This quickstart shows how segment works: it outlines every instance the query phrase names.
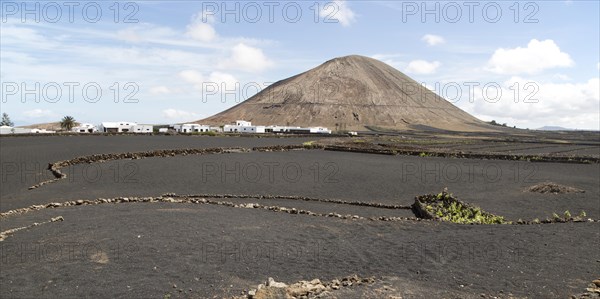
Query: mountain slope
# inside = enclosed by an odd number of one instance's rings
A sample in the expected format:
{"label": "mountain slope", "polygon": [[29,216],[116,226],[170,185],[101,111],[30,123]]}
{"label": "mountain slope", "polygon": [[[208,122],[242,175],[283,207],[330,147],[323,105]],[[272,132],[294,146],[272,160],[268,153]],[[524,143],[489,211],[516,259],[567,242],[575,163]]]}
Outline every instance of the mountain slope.
{"label": "mountain slope", "polygon": [[385,63],[366,57],[353,55],[334,59],[306,72],[275,83],[249,99],[227,110],[197,122],[216,125],[232,122],[236,120],[247,120],[259,125],[279,125],[324,126],[334,130],[365,130],[365,126],[393,129],[408,129],[424,126],[447,130],[466,131],[493,131],[498,129],[484,123],[440,97],[409,77]]}

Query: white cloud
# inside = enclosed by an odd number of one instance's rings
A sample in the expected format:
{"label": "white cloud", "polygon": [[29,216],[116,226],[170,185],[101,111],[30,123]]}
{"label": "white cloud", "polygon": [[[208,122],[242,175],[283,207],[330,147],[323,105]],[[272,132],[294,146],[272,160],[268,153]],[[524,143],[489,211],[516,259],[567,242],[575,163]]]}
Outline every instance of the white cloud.
{"label": "white cloud", "polygon": [[50,110],[38,109],[35,109],[31,110],[23,111],[23,115],[29,118],[38,118],[55,117],[56,115],[55,113]]}
{"label": "white cloud", "polygon": [[240,43],[233,47],[231,52],[231,56],[224,61],[219,64],[219,67],[227,69],[235,69],[244,71],[249,72],[259,72],[264,70],[270,67],[274,64],[271,60],[267,58],[261,49],[252,47],[247,45],[243,43]]}
{"label": "white cloud", "polygon": [[158,42],[164,39],[172,38],[177,36],[178,32],[170,28],[158,26],[151,24],[146,23],[142,23],[122,30],[117,31],[116,36],[117,39],[132,43],[147,42]]}
{"label": "white cloud", "polygon": [[420,74],[431,74],[435,73],[438,67],[441,66],[441,63],[437,61],[430,62],[423,60],[416,60],[409,62],[409,63],[405,71],[409,73]]}
{"label": "white cloud", "polygon": [[190,121],[195,119],[193,118],[198,118],[198,114],[191,112],[182,110],[178,110],[171,108],[161,111],[163,112],[163,116],[168,119],[173,120]]}
{"label": "white cloud", "polygon": [[192,70],[184,70],[179,73],[179,77],[183,79],[185,81],[189,83],[198,84],[202,84],[203,80],[203,78],[202,74],[196,71]]}
{"label": "white cloud", "polygon": [[214,17],[211,15],[207,15],[203,12],[192,17],[192,21],[187,27],[186,35],[193,39],[198,40],[204,42],[210,42],[217,38],[217,34],[212,24],[214,23]]}
{"label": "white cloud", "polygon": [[445,39],[443,37],[436,35],[431,34],[427,34],[423,36],[421,40],[426,42],[428,45],[433,46],[434,46],[445,43]]}
{"label": "white cloud", "polygon": [[216,83],[220,86],[222,86],[222,84],[225,84],[226,89],[229,91],[233,90],[238,82],[236,78],[232,75],[227,73],[217,72],[212,72],[209,76],[209,81],[215,83]]}
{"label": "white cloud", "polygon": [[[475,87],[473,106],[468,109],[477,116],[489,120],[494,119],[524,128],[536,128],[546,125],[556,125],[570,128],[589,129],[599,129],[600,117],[597,110],[600,103],[600,78],[593,78],[581,83],[553,83],[539,82],[518,77],[514,77],[501,84],[501,97],[496,101],[491,100],[497,94],[493,88],[488,91],[489,98],[484,98],[481,87]],[[529,102],[524,102],[527,96]],[[515,93],[516,89],[520,92]]]}
{"label": "white cloud", "polygon": [[553,40],[538,41],[537,39],[532,39],[525,48],[519,47],[512,49],[505,49],[501,48],[496,50],[488,62],[488,70],[500,74],[531,74],[538,73],[546,69],[561,67],[569,67],[574,64],[568,53],[563,53]]}
{"label": "white cloud", "polygon": [[150,93],[153,94],[168,94],[172,92],[168,87],[164,86],[155,86],[151,88],[150,89]]}
{"label": "white cloud", "polygon": [[215,71],[216,72],[211,72],[208,76],[204,76],[200,73],[194,70],[186,70],[179,73],[179,77],[185,81],[193,84],[195,88],[199,90],[203,90],[203,83],[217,83],[219,90],[224,90],[231,91],[236,89],[237,87],[236,83],[239,82],[233,75],[227,73]]}
{"label": "white cloud", "polygon": [[215,39],[217,36],[215,29],[210,24],[204,23],[195,23],[188,25],[186,34],[190,37],[197,40],[204,42],[209,42]]}
{"label": "white cloud", "polygon": [[324,5],[319,12],[319,16],[324,19],[325,22],[329,21],[330,22],[337,20],[341,25],[346,27],[350,25],[356,21],[356,16],[354,12],[350,9],[345,0],[335,0],[324,4]]}
{"label": "white cloud", "polygon": [[572,80],[568,75],[562,74],[556,74],[552,77],[563,81],[568,81]]}

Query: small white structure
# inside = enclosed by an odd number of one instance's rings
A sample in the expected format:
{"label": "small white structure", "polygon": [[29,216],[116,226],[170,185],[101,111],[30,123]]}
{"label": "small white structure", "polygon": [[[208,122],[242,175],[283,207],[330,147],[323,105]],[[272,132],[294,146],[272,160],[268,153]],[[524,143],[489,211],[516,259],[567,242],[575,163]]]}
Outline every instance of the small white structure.
{"label": "small white structure", "polygon": [[93,133],[98,132],[98,130],[96,126],[92,124],[87,123],[83,123],[78,126],[72,128],[71,130],[72,132],[83,133]]}
{"label": "small white structure", "polygon": [[153,133],[153,126],[151,125],[145,125],[137,124],[132,127],[131,132],[138,133]]}
{"label": "small white structure", "polygon": [[239,133],[265,133],[266,131],[266,127],[264,126],[253,126],[250,122],[241,120],[237,120],[235,124],[236,125],[226,125],[222,128],[224,132]]}
{"label": "small white structure", "polygon": [[102,122],[100,126],[100,132],[107,133],[113,133],[130,132],[134,129],[132,128],[138,124],[134,122]]}
{"label": "small white structure", "polygon": [[55,133],[56,131],[34,128],[36,129],[31,129],[29,133],[33,133],[37,134],[42,133],[42,134]]}
{"label": "small white structure", "polygon": [[19,128],[8,126],[1,126],[0,129],[0,133],[1,135],[14,134],[33,134],[31,133],[37,134],[41,134],[56,133],[56,131],[54,131],[43,129],[34,128],[36,129],[20,128]]}
{"label": "small white structure", "polygon": [[2,125],[4,126],[0,126],[0,134],[3,135],[10,134],[14,134],[12,133],[13,131],[13,127],[9,126]]}
{"label": "small white structure", "polygon": [[287,133],[291,129],[299,128],[299,127],[281,126],[267,126],[266,128],[266,132],[271,133]]}
{"label": "small white structure", "polygon": [[[250,121],[238,120],[233,124],[228,124],[221,127],[215,127],[197,124],[182,124],[172,125],[169,127],[180,133],[209,132],[243,133],[256,133],[260,134],[265,133],[277,133],[300,134],[331,134],[331,131],[325,127],[306,127],[306,128],[295,126],[284,126],[272,125],[268,126],[258,125],[253,125]],[[159,132],[163,132],[166,133],[167,131],[163,130]]]}
{"label": "small white structure", "polygon": [[15,134],[15,129],[17,129],[10,126],[0,126],[0,134],[4,135],[9,134]]}
{"label": "small white structure", "polygon": [[267,126],[265,130],[266,132],[277,133],[301,134],[331,134],[331,130],[324,127],[308,127],[306,128],[294,126]]}
{"label": "small white structure", "polygon": [[179,125],[173,125],[172,128],[174,128],[177,132],[182,133],[206,132],[210,131],[211,127],[207,125],[195,124],[181,124]]}
{"label": "small white structure", "polygon": [[331,134],[331,130],[328,129],[324,127],[310,127],[310,133],[325,134]]}
{"label": "small white structure", "polygon": [[158,131],[160,133],[168,133],[168,128],[159,128]]}

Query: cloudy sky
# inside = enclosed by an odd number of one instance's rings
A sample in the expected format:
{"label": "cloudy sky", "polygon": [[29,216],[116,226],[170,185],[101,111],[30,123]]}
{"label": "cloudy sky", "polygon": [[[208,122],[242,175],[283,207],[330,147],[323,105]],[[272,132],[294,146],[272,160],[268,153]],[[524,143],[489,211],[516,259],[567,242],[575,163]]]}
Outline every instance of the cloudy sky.
{"label": "cloudy sky", "polygon": [[2,87],[1,111],[8,113],[17,125],[56,121],[64,115],[72,115],[79,121],[95,123],[124,120],[145,123],[172,123],[201,119],[241,102],[273,82],[312,68],[334,57],[357,54],[380,59],[426,85],[464,110],[483,120],[493,120],[523,128],[536,128],[547,125],[600,130],[600,98],[599,93],[600,53],[599,1],[498,2],[322,1],[252,2],[166,1],[118,2],[109,1],[61,2],[14,2],[2,1],[0,76]]}

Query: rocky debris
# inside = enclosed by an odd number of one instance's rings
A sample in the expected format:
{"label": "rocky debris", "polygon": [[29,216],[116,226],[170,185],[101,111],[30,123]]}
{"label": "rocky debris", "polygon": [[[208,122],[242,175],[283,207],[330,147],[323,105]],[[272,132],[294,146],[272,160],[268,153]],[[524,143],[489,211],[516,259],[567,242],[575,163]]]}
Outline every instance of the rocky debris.
{"label": "rocky debris", "polygon": [[455,158],[481,159],[492,160],[526,161],[545,162],[575,163],[584,164],[600,163],[600,158],[592,157],[573,157],[551,156],[521,155],[499,154],[490,153],[454,152],[450,152],[445,149],[438,151],[433,151],[430,149],[409,150],[401,148],[386,149],[376,148],[375,144],[365,144],[362,148],[354,144],[350,146],[346,145],[324,145],[320,147],[325,150],[336,151],[364,153],[387,155],[420,156],[432,157]]}
{"label": "rocky debris", "polygon": [[546,182],[537,184],[527,188],[527,191],[530,192],[545,194],[556,194],[579,193],[584,193],[584,190],[555,183],[551,182]]}
{"label": "rocky debris", "polygon": [[64,220],[63,216],[59,216],[57,217],[51,218],[51,222],[53,222],[64,221]]}
{"label": "rocky debris", "polygon": [[[151,203],[156,202],[206,204],[218,205],[235,208],[254,209],[260,209],[291,214],[335,218],[347,220],[363,220],[391,222],[396,221],[427,221],[430,219],[424,219],[416,217],[399,217],[383,216],[366,218],[358,215],[353,215],[349,214],[343,215],[334,212],[328,213],[317,213],[307,210],[277,206],[269,206],[256,203],[247,203],[237,204],[232,202],[209,199],[207,198],[253,198],[292,199],[305,200],[305,197],[281,196],[234,195],[228,194],[178,195],[171,193],[156,197],[130,197],[104,198],[99,198],[95,200],[77,200],[60,203],[51,203],[44,205],[33,205],[25,208],[21,208],[0,213],[0,218],[48,208],[55,208],[113,203]],[[586,220],[580,217],[566,219],[548,219],[540,221],[522,221],[516,222],[513,224],[534,224],[564,222],[586,222]],[[318,200],[324,202],[330,202],[326,199],[313,199],[312,200]],[[587,222],[595,222],[595,220],[587,218]]]}
{"label": "rocky debris", "polygon": [[586,292],[578,295],[574,295],[570,297],[572,298],[577,299],[589,299],[596,298],[596,299],[600,298],[600,278],[595,280],[594,280],[590,283],[586,289]]}
{"label": "rocky debris", "polygon": [[254,289],[248,291],[246,295],[239,297],[232,297],[236,299],[248,298],[252,299],[279,298],[287,298],[291,299],[300,298],[320,298],[344,287],[350,287],[365,284],[371,284],[375,282],[374,277],[361,278],[356,275],[352,275],[341,279],[334,279],[328,282],[323,282],[319,279],[315,279],[308,281],[303,280],[289,285],[281,282],[277,282],[270,276],[265,284],[260,284]]}
{"label": "rocky debris", "polygon": [[284,288],[288,287],[287,284],[286,284],[282,282],[277,282],[271,277],[269,277],[266,283],[266,287],[279,288]]}
{"label": "rocky debris", "polygon": [[56,217],[50,219],[50,220],[40,223],[34,223],[30,225],[26,226],[20,227],[15,228],[0,232],[0,242],[4,241],[8,236],[22,230],[25,230],[33,227],[38,226],[49,223],[54,222],[64,221],[64,219],[61,215]]}

